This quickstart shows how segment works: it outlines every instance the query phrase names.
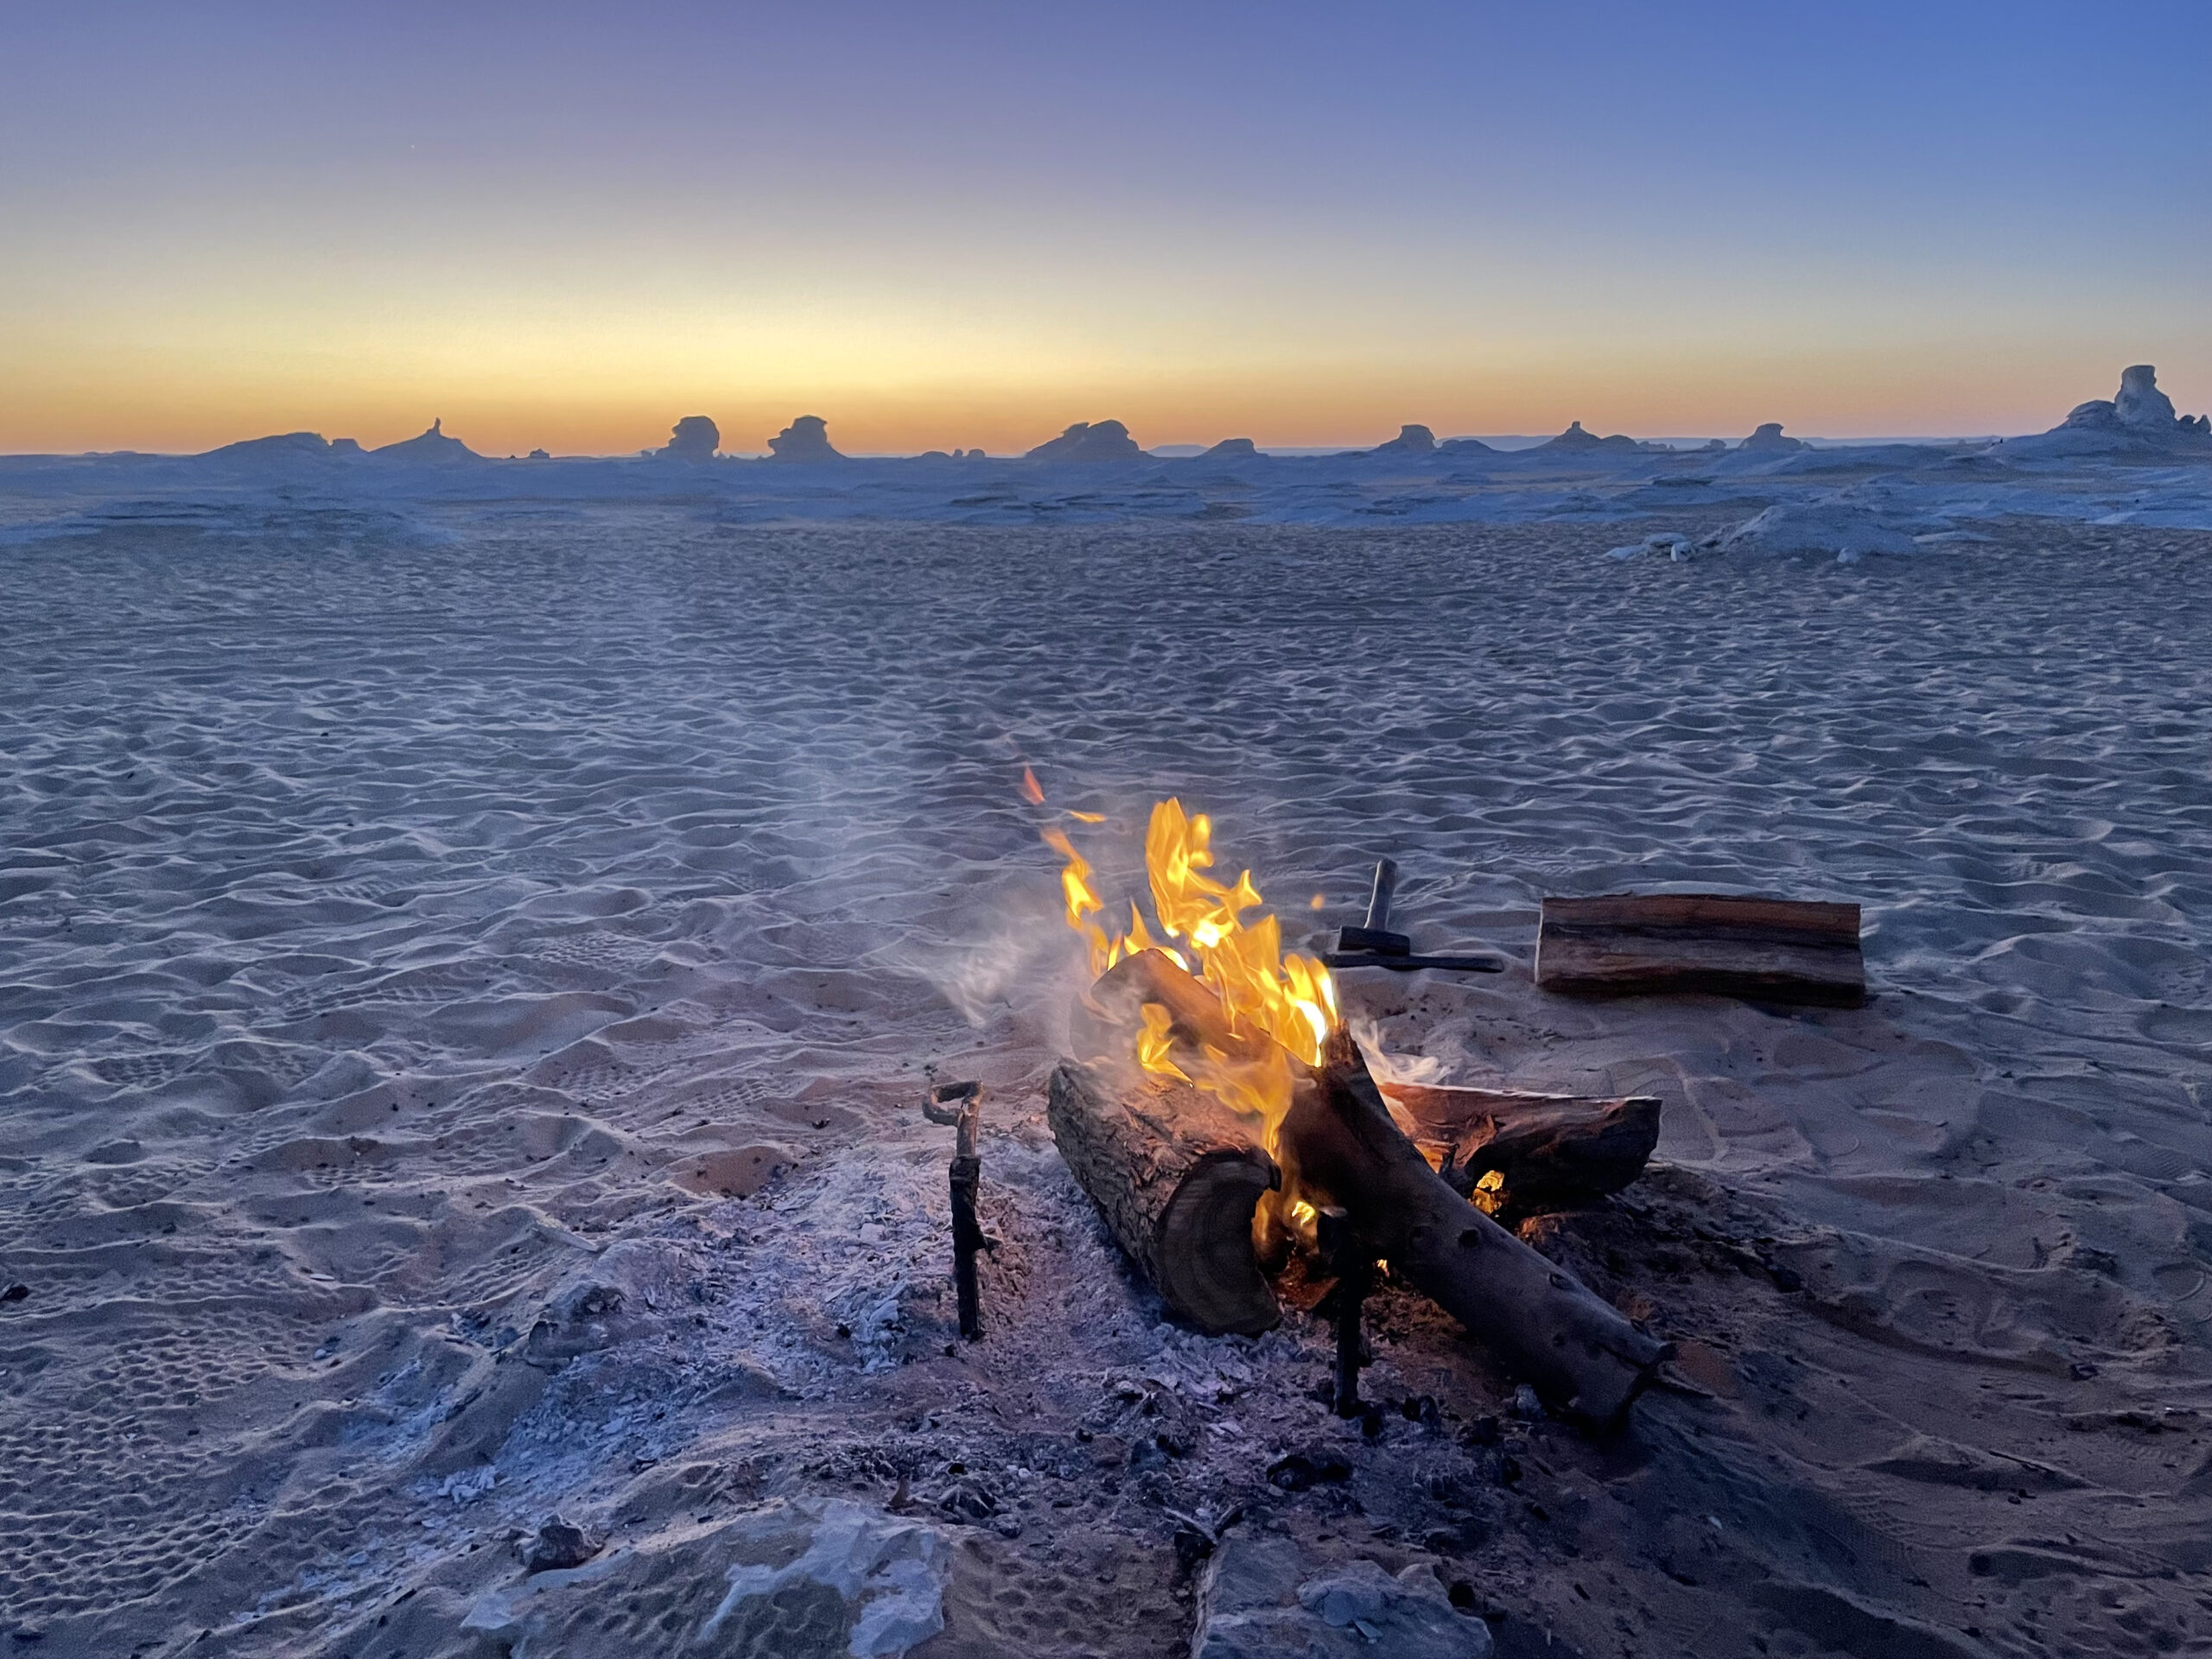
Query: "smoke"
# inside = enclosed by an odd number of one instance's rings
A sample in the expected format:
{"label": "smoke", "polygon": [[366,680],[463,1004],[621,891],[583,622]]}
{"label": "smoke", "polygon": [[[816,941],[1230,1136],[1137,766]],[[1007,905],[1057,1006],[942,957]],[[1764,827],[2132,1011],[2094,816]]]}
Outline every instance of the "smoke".
{"label": "smoke", "polygon": [[1351,1010],[1345,1016],[1346,1027],[1365,1058],[1370,1071],[1379,1083],[1434,1086],[1445,1084],[1448,1071],[1442,1058],[1436,1056],[1395,1056],[1389,1052],[1382,1027],[1372,1017],[1363,1013]]}

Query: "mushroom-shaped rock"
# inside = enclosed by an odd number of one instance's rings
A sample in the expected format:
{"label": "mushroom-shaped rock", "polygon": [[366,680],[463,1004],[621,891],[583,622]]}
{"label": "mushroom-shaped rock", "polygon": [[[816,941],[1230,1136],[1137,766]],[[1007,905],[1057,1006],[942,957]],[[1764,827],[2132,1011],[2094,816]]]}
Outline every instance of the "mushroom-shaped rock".
{"label": "mushroom-shaped rock", "polygon": [[715,422],[704,416],[686,416],[678,420],[672,429],[671,441],[662,453],[668,458],[692,461],[710,461],[720,445],[720,432]]}
{"label": "mushroom-shaped rock", "polygon": [[1781,423],[1761,423],[1751,435],[1744,440],[1739,447],[1744,452],[1777,454],[1800,451],[1807,447],[1802,440],[1785,436]]}
{"label": "mushroom-shaped rock", "polygon": [[1067,428],[1060,436],[1027,451],[1028,459],[1052,461],[1097,461],[1142,459],[1146,454],[1130,436],[1125,425],[1116,419],[1095,423],[1077,423]]}
{"label": "mushroom-shaped rock", "polygon": [[767,440],[772,460],[801,462],[823,462],[842,461],[844,457],[832,447],[827,436],[825,419],[817,416],[805,415],[798,417],[777,436]]}

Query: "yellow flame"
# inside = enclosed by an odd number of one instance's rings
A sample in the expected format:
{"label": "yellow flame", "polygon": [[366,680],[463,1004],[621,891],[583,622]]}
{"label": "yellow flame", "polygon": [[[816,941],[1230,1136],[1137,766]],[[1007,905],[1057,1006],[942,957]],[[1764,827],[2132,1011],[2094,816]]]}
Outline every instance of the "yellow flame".
{"label": "yellow flame", "polygon": [[[1145,836],[1147,883],[1159,938],[1132,900],[1128,931],[1113,938],[1090,918],[1105,908],[1093,883],[1093,868],[1058,828],[1046,828],[1043,836],[1066,861],[1061,877],[1069,924],[1090,940],[1093,974],[1101,974],[1135,951],[1158,948],[1211,988],[1221,1000],[1233,1029],[1262,1031],[1290,1053],[1313,1065],[1338,1017],[1333,982],[1325,967],[1313,957],[1281,951],[1279,922],[1265,912],[1246,919],[1262,902],[1248,869],[1230,885],[1211,877],[1211,821],[1204,815],[1187,815],[1178,798],[1156,804]],[[1194,1080],[1233,1105],[1276,1122],[1288,1105],[1290,1079],[1280,1053],[1269,1049],[1257,1061],[1242,1062],[1213,1053]],[[1147,1007],[1138,1046],[1141,1063],[1157,1074],[1186,1076],[1167,1056],[1166,1011]]]}
{"label": "yellow flame", "polygon": [[1173,1060],[1172,1016],[1166,1008],[1158,1004],[1146,1004],[1141,1009],[1143,1028],[1137,1039],[1137,1054],[1141,1065],[1146,1071],[1188,1081],[1188,1076]]}

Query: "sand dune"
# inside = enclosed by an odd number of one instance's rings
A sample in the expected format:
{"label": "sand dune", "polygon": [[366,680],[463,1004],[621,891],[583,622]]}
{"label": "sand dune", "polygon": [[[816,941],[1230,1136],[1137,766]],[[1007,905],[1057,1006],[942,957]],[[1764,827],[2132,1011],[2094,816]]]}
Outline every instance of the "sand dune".
{"label": "sand dune", "polygon": [[[1747,555],[1609,563],[1620,523],[1421,529],[753,527],[696,503],[533,509],[434,501],[78,512],[67,534],[15,538],[0,699],[0,1277],[27,1290],[0,1307],[0,1613],[54,1655],[651,1653],[714,1620],[746,1563],[846,1533],[925,1653],[1169,1653],[1188,1639],[1167,1515],[1265,1500],[1306,1545],[1439,1560],[1487,1607],[1503,1652],[1550,1630],[1567,1651],[2089,1654],[2202,1648],[2212,1526],[2212,537],[1980,518],[1938,556],[1842,566]],[[1556,1227],[1553,1245],[1685,1348],[1686,1391],[1648,1400],[1633,1452],[1507,1419],[1501,1446],[1449,1433],[1511,1398],[1475,1352],[1409,1300],[1384,1298],[1371,1390],[1448,1406],[1441,1432],[1406,1419],[1371,1446],[1311,1400],[1325,1339],[1301,1319],[1253,1343],[1173,1331],[1113,1257],[1036,1120],[1073,963],[1023,766],[1121,861],[1156,794],[1202,805],[1297,933],[1354,919],[1370,860],[1402,860],[1401,919],[1423,944],[1489,944],[1520,964],[1497,982],[1347,976],[1346,996],[1382,1063],[1426,1076],[1660,1094],[1667,1164],[1625,1213]],[[1674,884],[1860,899],[1877,999],[1865,1010],[1788,1012],[1701,998],[1592,1006],[1541,996],[1526,980],[1539,897]],[[948,1358],[942,1138],[912,1111],[927,1065],[990,1083],[991,1341]],[[721,1610],[715,1638],[835,1653],[846,1635],[801,1574],[779,1613]],[[514,1545],[556,1510],[610,1540],[597,1565],[524,1580]],[[1356,1473],[1314,1498],[1284,1497],[1262,1475],[1286,1446],[1344,1440]],[[1745,516],[1738,505],[1675,506],[1637,524],[1700,538]]]}

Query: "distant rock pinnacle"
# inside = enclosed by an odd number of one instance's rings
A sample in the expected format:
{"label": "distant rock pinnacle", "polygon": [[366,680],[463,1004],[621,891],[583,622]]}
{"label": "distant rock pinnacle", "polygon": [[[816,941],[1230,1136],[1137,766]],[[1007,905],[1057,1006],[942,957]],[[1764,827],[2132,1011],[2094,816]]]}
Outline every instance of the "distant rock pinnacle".
{"label": "distant rock pinnacle", "polygon": [[796,417],[789,427],[768,442],[773,460],[797,462],[828,462],[845,459],[830,443],[827,436],[826,421],[818,416],[806,415]]}
{"label": "distant rock pinnacle", "polygon": [[669,458],[693,461],[705,461],[712,459],[719,446],[720,435],[716,424],[709,417],[702,416],[688,416],[679,419],[672,429],[671,441],[662,453]]}

